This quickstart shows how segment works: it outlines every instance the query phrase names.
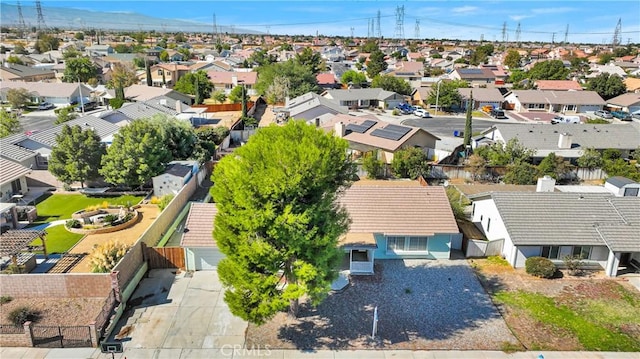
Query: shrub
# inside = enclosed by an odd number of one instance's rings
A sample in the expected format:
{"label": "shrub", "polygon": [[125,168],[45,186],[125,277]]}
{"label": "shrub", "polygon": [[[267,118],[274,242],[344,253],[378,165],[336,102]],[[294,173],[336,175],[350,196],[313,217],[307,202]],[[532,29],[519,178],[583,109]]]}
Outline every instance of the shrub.
{"label": "shrub", "polygon": [[563,261],[568,270],[571,275],[579,275],[581,272],[581,268],[584,264],[585,263],[581,260],[584,259],[579,255],[568,255],[563,258]]}
{"label": "shrub", "polygon": [[110,272],[127,252],[131,246],[115,241],[110,241],[100,246],[97,246],[90,255],[89,261],[92,273],[106,273]]}
{"label": "shrub", "polygon": [[81,222],[79,220],[75,219],[67,220],[65,224],[67,228],[81,228],[82,226]]}
{"label": "shrub", "polygon": [[122,106],[125,102],[125,100],[116,98],[114,98],[109,100],[109,105],[114,109],[118,109],[122,107]]}
{"label": "shrub", "polygon": [[546,258],[540,257],[528,257],[525,263],[525,269],[528,274],[542,278],[552,278],[554,275],[557,269],[554,263],[550,260]]}
{"label": "shrub", "polygon": [[153,204],[159,204],[160,202],[160,198],[156,196],[152,196],[150,200],[150,203]]}
{"label": "shrub", "polygon": [[7,266],[8,267],[1,272],[4,274],[21,274],[24,272],[25,266],[23,265],[19,265],[11,264]]}
{"label": "shrub", "polygon": [[377,154],[375,151],[373,154],[369,154],[364,157],[362,161],[362,165],[363,169],[367,172],[367,178],[372,179],[377,179],[382,177],[384,172],[384,162],[377,159]]}
{"label": "shrub", "polygon": [[397,109],[393,109],[392,111],[392,115],[397,116],[401,115],[400,114],[400,111]]}
{"label": "shrub", "polygon": [[103,222],[107,223],[111,225],[115,224],[113,223],[118,220],[118,215],[113,214],[109,214],[103,217]]}
{"label": "shrub", "polygon": [[6,295],[2,295],[4,296],[0,296],[0,304],[5,304],[11,302],[13,299],[13,297]]}
{"label": "shrub", "polygon": [[33,322],[37,321],[40,317],[40,312],[25,306],[14,309],[10,312],[7,317],[15,326],[21,326],[28,321],[32,321]]}
{"label": "shrub", "polygon": [[160,211],[162,211],[167,207],[174,197],[175,196],[171,194],[161,197],[158,203],[158,208],[159,206]]}

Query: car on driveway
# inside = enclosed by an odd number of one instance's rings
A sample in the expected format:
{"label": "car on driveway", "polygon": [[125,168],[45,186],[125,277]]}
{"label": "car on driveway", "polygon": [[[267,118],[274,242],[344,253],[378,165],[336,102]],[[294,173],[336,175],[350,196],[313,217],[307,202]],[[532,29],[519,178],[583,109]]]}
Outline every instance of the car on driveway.
{"label": "car on driveway", "polygon": [[56,107],[52,104],[48,102],[43,102],[38,105],[38,110],[49,110],[54,108]]}
{"label": "car on driveway", "polygon": [[631,121],[632,119],[631,115],[627,112],[623,111],[614,111],[610,113],[614,117],[623,121]]}
{"label": "car on driveway", "polygon": [[403,114],[408,114],[413,113],[414,109],[413,107],[406,103],[401,103],[396,106],[396,109],[400,110]]}
{"label": "car on driveway", "polygon": [[412,113],[415,115],[419,117],[425,118],[429,118],[431,117],[428,111],[424,110],[425,109],[418,108]]}
{"label": "car on driveway", "polygon": [[594,112],[594,115],[605,119],[611,119],[613,118],[612,114],[608,111],[604,110],[599,110]]}

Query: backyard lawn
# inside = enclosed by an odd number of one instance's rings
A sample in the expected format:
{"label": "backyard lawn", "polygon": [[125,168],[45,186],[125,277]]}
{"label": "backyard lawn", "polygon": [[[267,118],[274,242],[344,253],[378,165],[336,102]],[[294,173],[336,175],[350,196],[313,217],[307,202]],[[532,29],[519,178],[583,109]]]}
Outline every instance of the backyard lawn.
{"label": "backyard lawn", "polygon": [[545,279],[531,277],[523,271],[515,270],[498,257],[472,261],[477,274],[484,286],[500,309],[507,323],[522,345],[520,349],[533,350],[612,351],[635,352],[640,350],[640,292],[626,283],[602,277],[602,273],[589,273],[582,277],[573,277],[565,273],[563,278]]}
{"label": "backyard lawn", "polygon": [[38,223],[44,223],[62,219],[70,219],[72,214],[77,211],[93,205],[98,205],[107,202],[112,205],[136,205],[142,200],[142,196],[129,196],[129,195],[114,197],[89,197],[79,194],[53,194],[42,200],[39,200],[36,206],[38,215]]}
{"label": "backyard lawn", "polygon": [[[93,205],[99,205],[106,201],[112,205],[137,205],[143,198],[138,196],[98,197],[89,197],[79,194],[50,194],[45,197],[41,197],[36,205],[38,216],[37,222],[35,222],[29,227],[32,227],[57,220],[63,220],[70,219],[72,214],[77,211]],[[46,240],[48,253],[62,253],[66,252],[78,242],[84,235],[70,232],[66,230],[64,225],[49,226],[45,229],[47,233]],[[32,244],[39,245],[39,240],[35,240]]]}

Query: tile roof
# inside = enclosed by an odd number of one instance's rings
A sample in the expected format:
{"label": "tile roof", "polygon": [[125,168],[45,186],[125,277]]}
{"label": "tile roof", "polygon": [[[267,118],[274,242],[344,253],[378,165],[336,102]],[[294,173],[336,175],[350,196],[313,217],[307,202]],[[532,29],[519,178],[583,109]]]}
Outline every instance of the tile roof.
{"label": "tile roof", "polygon": [[333,99],[339,101],[346,101],[365,100],[370,99],[385,100],[398,94],[394,93],[396,92],[387,91],[380,88],[364,88],[362,89],[332,90],[327,90],[326,93]]}
{"label": "tile roof", "polygon": [[539,91],[540,90],[557,90],[561,91],[570,90],[582,91],[583,90],[581,86],[577,81],[567,80],[537,80],[535,83]]}
{"label": "tile roof", "polygon": [[640,104],[640,93],[626,93],[613,98],[607,100],[607,104],[622,106],[626,107]]}
{"label": "tile roof", "polygon": [[13,161],[20,162],[33,157],[37,156],[37,153],[17,145],[17,143],[27,139],[27,136],[23,134],[17,134],[0,139],[0,157],[2,157]]}
{"label": "tile roof", "polygon": [[423,132],[428,134],[438,140],[439,138],[421,128],[402,125],[410,130],[397,141],[372,135],[371,133],[377,129],[382,129],[391,124],[378,120],[375,116],[369,115],[356,117],[349,115],[339,114],[331,118],[322,126],[325,131],[329,132],[334,130],[337,123],[341,122],[346,126],[350,124],[359,125],[368,120],[372,120],[376,122],[373,126],[363,133],[352,131],[348,131],[343,138],[351,142],[365,145],[393,152],[399,149],[415,135],[419,132]]}
{"label": "tile roof", "polygon": [[120,113],[132,120],[151,117],[158,114],[165,115],[174,116],[178,115],[177,111],[168,107],[159,104],[155,104],[151,99],[147,101],[141,102],[127,103],[116,111]]}
{"label": "tile roof", "polygon": [[0,158],[0,184],[8,183],[25,175],[30,173],[31,171],[30,169],[23,166],[18,163],[2,158]]}
{"label": "tile roof", "polygon": [[7,64],[3,64],[2,69],[17,76],[24,77],[36,76],[43,75],[49,75],[54,76],[54,72],[51,70],[46,70],[27,66],[23,65],[10,63],[5,63]]}
{"label": "tile roof", "polygon": [[336,83],[336,79],[333,73],[319,73],[316,77],[318,84],[334,84]]}
{"label": "tile roof", "polygon": [[[35,82],[9,81],[2,81],[2,91],[13,88],[26,88],[29,92],[37,94],[42,97],[71,97],[78,89],[78,83],[57,83]],[[87,94],[91,93],[91,89],[83,84],[80,84],[82,93]]]}
{"label": "tile roof", "polygon": [[494,88],[458,88],[458,91],[463,98],[467,99],[472,91],[474,101],[483,102],[503,102],[504,98],[498,89]]}
{"label": "tile roof", "polygon": [[64,123],[48,129],[34,134],[28,137],[34,141],[43,144],[51,148],[56,145],[56,137],[62,130],[65,125],[71,126],[80,126],[82,129],[93,128],[101,139],[113,134],[119,130],[118,126],[103,119],[92,116],[85,116]]}
{"label": "tile roof", "polygon": [[436,233],[459,233],[455,219],[445,192],[444,187],[435,186],[431,187],[424,187],[409,183],[405,186],[365,185],[360,185],[356,182],[340,196],[339,202],[348,211],[351,221],[349,232],[356,233],[380,233],[390,235],[432,235]]}
{"label": "tile roof", "polygon": [[493,79],[497,76],[489,69],[485,68],[465,68],[463,69],[456,69],[455,71],[461,79],[469,80],[480,79]]}
{"label": "tile roof", "polygon": [[158,87],[152,87],[144,85],[131,85],[125,89],[125,97],[139,101],[145,101],[159,96],[166,95],[172,92],[174,90]]}
{"label": "tile roof", "polygon": [[612,197],[611,195],[586,193],[525,193],[495,192],[492,196],[513,243],[519,245],[606,245],[614,251],[637,251],[640,246],[640,197]]}
{"label": "tile roof", "polygon": [[213,236],[214,220],[218,211],[215,203],[199,203],[195,202],[191,204],[184,228],[185,228],[180,245],[183,247],[217,247]]}
{"label": "tile roof", "polygon": [[244,81],[245,84],[250,85],[254,85],[257,81],[257,72],[252,71],[248,72],[240,72],[218,71],[207,71],[207,74],[211,82],[215,84],[233,84],[233,79],[234,75],[237,79],[238,83]]}
{"label": "tile roof", "polygon": [[558,124],[554,125],[542,124],[498,124],[492,127],[499,131],[505,143],[515,137],[525,147],[539,151],[538,156],[543,151],[560,153],[558,146],[559,134],[566,133],[572,135],[572,146],[571,151],[581,151],[587,148],[602,149],[610,148],[631,150],[640,146],[640,129],[632,124],[622,124],[618,125],[604,124]]}
{"label": "tile roof", "polygon": [[290,100],[287,102],[286,106],[289,111],[291,117],[296,118],[300,114],[319,106],[323,106],[330,110],[331,113],[341,113],[345,114],[349,112],[346,107],[342,106],[331,100],[314,93],[310,92]]}
{"label": "tile roof", "polygon": [[605,101],[594,91],[553,91],[531,90],[514,90],[513,93],[519,100],[522,104],[531,103],[557,104],[564,105],[605,105]]}

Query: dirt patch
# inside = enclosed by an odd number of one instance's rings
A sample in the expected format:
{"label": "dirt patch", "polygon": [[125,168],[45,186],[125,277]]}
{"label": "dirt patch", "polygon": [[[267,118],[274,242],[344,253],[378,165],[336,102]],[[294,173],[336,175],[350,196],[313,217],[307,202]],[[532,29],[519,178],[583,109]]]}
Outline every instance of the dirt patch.
{"label": "dirt patch", "polygon": [[42,325],[87,325],[94,321],[100,312],[105,301],[105,298],[14,298],[13,300],[0,306],[0,323],[5,324],[12,324],[6,317],[14,309],[25,306],[40,312],[40,319],[35,323]]}

